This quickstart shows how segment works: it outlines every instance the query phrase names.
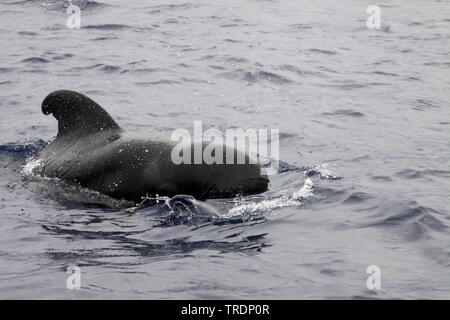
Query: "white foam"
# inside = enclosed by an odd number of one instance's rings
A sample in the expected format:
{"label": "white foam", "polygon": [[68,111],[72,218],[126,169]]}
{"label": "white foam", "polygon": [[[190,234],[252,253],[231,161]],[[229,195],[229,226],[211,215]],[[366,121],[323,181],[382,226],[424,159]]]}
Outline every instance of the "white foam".
{"label": "white foam", "polygon": [[22,166],[21,173],[24,175],[29,176],[33,175],[35,170],[39,170],[41,168],[42,164],[42,159],[40,159],[30,158],[30,160],[29,158],[23,167]]}
{"label": "white foam", "polygon": [[313,184],[312,179],[306,178],[304,183],[301,188],[290,196],[281,196],[275,199],[265,200],[258,202],[254,201],[247,203],[241,203],[235,206],[229,210],[225,216],[227,217],[240,216],[259,212],[263,212],[281,208],[285,207],[302,205],[307,198],[313,196]]}
{"label": "white foam", "polygon": [[313,170],[315,170],[321,178],[330,179],[335,179],[339,178],[332,172],[328,169],[326,168],[330,165],[327,163],[322,163],[321,165],[317,166],[315,166]]}
{"label": "white foam", "polygon": [[313,183],[311,179],[310,178],[306,178],[304,183],[300,190],[296,191],[292,196],[293,199],[305,199],[313,195],[313,191],[312,193],[313,187]]}

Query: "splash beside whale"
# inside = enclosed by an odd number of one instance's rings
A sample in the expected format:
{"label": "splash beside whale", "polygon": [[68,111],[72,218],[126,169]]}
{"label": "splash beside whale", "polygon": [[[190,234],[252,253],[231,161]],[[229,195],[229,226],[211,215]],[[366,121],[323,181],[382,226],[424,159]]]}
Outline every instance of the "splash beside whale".
{"label": "splash beside whale", "polygon": [[[42,102],[42,112],[47,115],[52,114],[58,121],[58,133],[56,139],[38,154],[37,158],[41,163],[39,174],[49,177],[56,177],[78,183],[83,186],[117,198],[138,201],[145,195],[155,195],[172,196],[180,194],[192,195],[198,199],[213,198],[225,198],[263,192],[267,190],[269,181],[259,165],[249,161],[249,156],[245,154],[245,164],[174,164],[171,159],[171,153],[175,143],[134,136],[126,133],[100,105],[82,94],[67,90],[59,90],[49,94]],[[226,145],[226,152],[231,148],[236,158],[240,152]]]}

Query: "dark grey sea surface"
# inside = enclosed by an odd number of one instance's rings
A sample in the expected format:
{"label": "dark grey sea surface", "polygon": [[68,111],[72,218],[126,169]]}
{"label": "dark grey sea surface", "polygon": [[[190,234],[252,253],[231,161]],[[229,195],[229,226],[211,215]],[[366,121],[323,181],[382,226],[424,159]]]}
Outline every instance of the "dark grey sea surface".
{"label": "dark grey sea surface", "polygon": [[[66,27],[68,1],[44,0],[0,1],[0,298],[5,299],[119,299],[227,299],[231,298],[260,299],[390,299],[450,299],[450,1],[283,1],[241,0],[219,1],[72,1],[81,8],[81,30]],[[35,154],[56,137],[57,121],[40,113],[40,103],[50,91],[64,88],[83,92],[103,106],[124,129],[143,135],[168,139],[176,128],[192,129],[194,121],[202,121],[205,127],[280,129],[280,172],[270,177],[270,190],[260,195],[202,202],[184,196],[160,202],[149,200],[136,209],[128,202],[110,198],[78,186],[28,174]],[[66,289],[67,268],[73,264],[81,268],[81,290]],[[367,29],[367,6],[374,4],[381,7],[381,30]],[[366,268],[376,264],[381,269],[381,289],[368,290]]]}

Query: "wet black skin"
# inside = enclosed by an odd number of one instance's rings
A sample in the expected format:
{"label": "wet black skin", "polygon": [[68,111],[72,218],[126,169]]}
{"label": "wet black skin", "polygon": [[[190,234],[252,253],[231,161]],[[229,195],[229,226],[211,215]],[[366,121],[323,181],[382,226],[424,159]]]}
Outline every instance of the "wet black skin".
{"label": "wet black skin", "polygon": [[[117,198],[139,201],[145,195],[173,196],[179,194],[192,195],[198,199],[213,198],[223,198],[266,192],[269,182],[258,164],[250,164],[246,155],[246,164],[174,164],[171,159],[171,151],[176,142],[157,141],[128,135],[111,117],[104,109],[91,99],[77,92],[66,90],[59,90],[49,94],[42,103],[42,112],[47,115],[52,114],[58,121],[58,133],[56,139],[37,155],[42,161],[40,174],[49,177],[56,177],[76,182],[83,186]],[[226,152],[224,148],[224,163]]]}

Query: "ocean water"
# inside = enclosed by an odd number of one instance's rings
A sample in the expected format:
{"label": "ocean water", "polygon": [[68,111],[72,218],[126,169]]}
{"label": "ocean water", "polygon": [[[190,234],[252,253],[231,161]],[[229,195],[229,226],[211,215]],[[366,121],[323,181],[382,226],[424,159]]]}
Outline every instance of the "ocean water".
{"label": "ocean water", "polygon": [[[232,299],[450,299],[450,2],[446,1],[293,1],[278,0],[220,1],[72,1],[81,8],[81,29],[66,27],[68,0],[2,0],[0,4],[0,277],[0,299]],[[55,137],[57,129],[56,119],[42,115],[39,104],[50,91],[66,88],[84,93],[102,105],[123,128],[145,136],[167,139],[176,128],[192,129],[194,121],[203,121],[204,127],[280,129],[280,164],[277,174],[270,176],[270,190],[260,195],[203,201],[184,196],[144,200],[140,205],[108,197],[66,182],[32,176],[33,156]],[[380,5],[381,29],[369,30],[366,25],[368,5]],[[70,291],[66,286],[69,266],[80,267],[82,288]],[[366,285],[370,265],[380,267],[381,288],[373,290]]]}

